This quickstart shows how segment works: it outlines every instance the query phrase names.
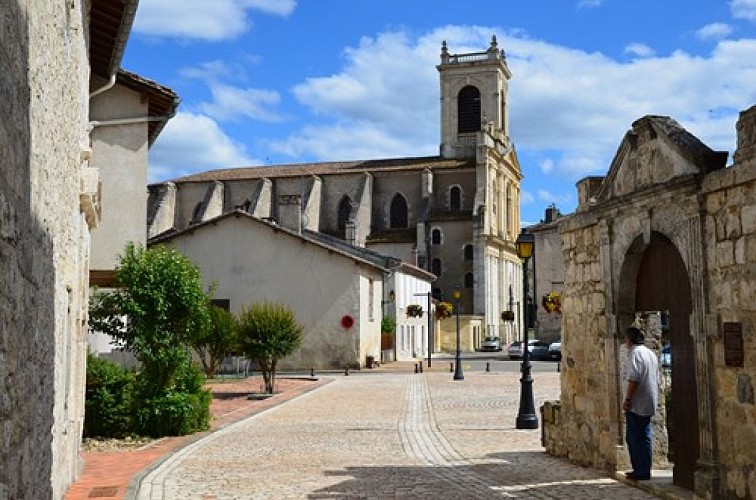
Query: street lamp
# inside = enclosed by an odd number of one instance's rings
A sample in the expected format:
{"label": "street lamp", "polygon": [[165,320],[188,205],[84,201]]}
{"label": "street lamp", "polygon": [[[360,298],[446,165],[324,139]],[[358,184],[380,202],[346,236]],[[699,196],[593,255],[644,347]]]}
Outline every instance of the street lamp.
{"label": "street lamp", "polygon": [[[521,369],[521,387],[519,407],[516,423],[516,429],[537,429],[538,425],[533,396],[530,357],[528,346],[528,328],[530,311],[526,300],[522,300],[524,323],[524,334],[523,353]],[[527,266],[529,259],[535,254],[535,237],[523,228],[515,243],[518,257],[523,260],[523,297],[527,297],[528,291]]]}
{"label": "street lamp", "polygon": [[454,380],[464,380],[464,376],[461,361],[460,324],[460,310],[461,288],[460,284],[456,283],[453,287],[452,295],[455,301],[456,319],[456,347]]}

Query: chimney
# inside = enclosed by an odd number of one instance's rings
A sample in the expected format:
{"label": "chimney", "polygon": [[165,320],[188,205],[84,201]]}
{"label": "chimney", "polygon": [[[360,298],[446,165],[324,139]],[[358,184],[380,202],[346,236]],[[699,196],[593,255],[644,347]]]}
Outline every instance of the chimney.
{"label": "chimney", "polygon": [[557,219],[558,215],[558,209],[554,206],[556,205],[552,205],[548,207],[547,207],[545,211],[545,217],[544,221],[545,223],[549,223],[553,222]]}
{"label": "chimney", "polygon": [[301,200],[301,195],[279,195],[278,212],[278,224],[281,226],[301,234],[302,225]]}

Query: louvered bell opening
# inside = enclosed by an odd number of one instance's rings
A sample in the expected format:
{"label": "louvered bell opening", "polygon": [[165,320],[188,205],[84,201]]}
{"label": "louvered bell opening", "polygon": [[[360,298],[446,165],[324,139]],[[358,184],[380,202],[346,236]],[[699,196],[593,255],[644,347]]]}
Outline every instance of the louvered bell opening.
{"label": "louvered bell opening", "polygon": [[481,124],[481,107],[480,92],[475,86],[466,86],[460,92],[458,96],[458,133],[470,133],[480,130]]}

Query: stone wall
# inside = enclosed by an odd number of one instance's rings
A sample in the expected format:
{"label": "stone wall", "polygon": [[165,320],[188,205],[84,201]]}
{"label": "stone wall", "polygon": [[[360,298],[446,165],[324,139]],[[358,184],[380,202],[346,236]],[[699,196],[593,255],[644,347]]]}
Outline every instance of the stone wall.
{"label": "stone wall", "polygon": [[[716,403],[716,428],[718,461],[722,464],[721,487],[728,498],[752,498],[756,496],[756,471],[753,466],[756,461],[756,402],[754,396],[756,381],[756,160],[754,149],[754,123],[756,119],[756,107],[741,115],[740,125],[739,148],[735,157],[742,161],[733,168],[711,174],[704,184],[708,290],[707,299],[711,307],[712,332],[716,338],[712,352],[714,381],[712,389]],[[726,321],[741,325],[744,357],[742,366],[727,366],[722,326]],[[741,154],[750,149],[750,157]],[[748,139],[744,133],[751,133]]]}
{"label": "stone wall", "polygon": [[46,0],[11,0],[0,7],[0,197],[0,440],[0,498],[61,498],[78,472],[77,454],[83,417],[84,357],[85,350],[83,326],[86,308],[88,228],[79,204],[82,169],[81,151],[86,145],[88,70],[83,14],[89,7],[79,2],[50,2]]}
{"label": "stone wall", "polygon": [[[694,411],[699,435],[685,438],[698,440],[700,450],[693,467],[694,491],[699,498],[753,498],[756,492],[756,403],[754,395],[756,382],[756,274],[756,159],[753,146],[756,139],[756,106],[741,114],[735,163],[727,168],[711,163],[698,163],[655,128],[647,141],[626,140],[596,196],[577,213],[560,222],[565,270],[564,317],[562,347],[563,356],[560,401],[543,405],[544,445],[549,453],[612,472],[629,466],[623,436],[624,428],[620,405],[623,385],[621,371],[623,355],[620,332],[636,318],[636,277],[646,248],[655,235],[662,235],[678,251],[690,284],[689,332],[693,347],[690,371],[681,375],[695,385],[697,406],[683,411]],[[668,165],[679,167],[681,174],[642,186],[628,186],[633,170],[663,173]],[[657,449],[653,466],[665,467],[665,417],[661,411],[653,421]],[[725,342],[724,327],[739,329],[742,335]],[[642,163],[651,156],[659,165]],[[642,121],[642,126],[653,125],[654,118]],[[658,344],[658,339],[651,335],[651,344]],[[620,184],[626,190],[617,195]]]}

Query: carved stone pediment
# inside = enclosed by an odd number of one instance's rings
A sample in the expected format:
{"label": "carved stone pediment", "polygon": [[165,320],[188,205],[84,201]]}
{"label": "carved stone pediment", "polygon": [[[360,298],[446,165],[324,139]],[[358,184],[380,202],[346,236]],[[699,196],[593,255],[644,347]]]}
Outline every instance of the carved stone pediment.
{"label": "carved stone pediment", "polygon": [[646,116],[633,123],[632,128],[625,136],[617,152],[602,186],[595,196],[595,201],[600,202],[646,190],[654,186],[667,183],[675,178],[707,173],[724,167],[727,157],[727,152],[717,152],[712,150],[671,118],[663,116]]}

